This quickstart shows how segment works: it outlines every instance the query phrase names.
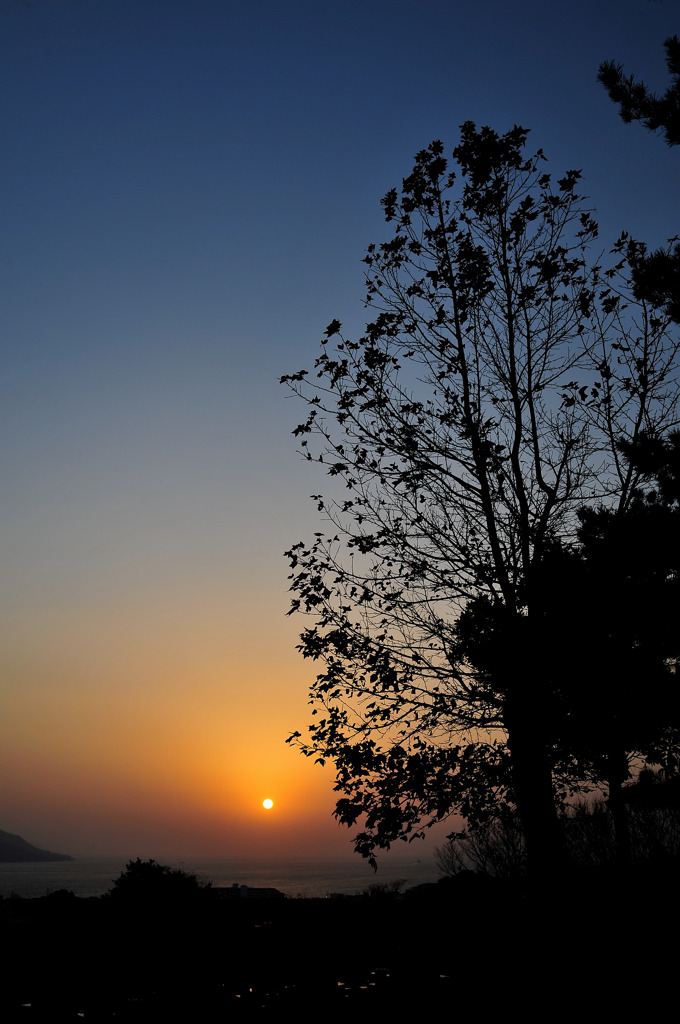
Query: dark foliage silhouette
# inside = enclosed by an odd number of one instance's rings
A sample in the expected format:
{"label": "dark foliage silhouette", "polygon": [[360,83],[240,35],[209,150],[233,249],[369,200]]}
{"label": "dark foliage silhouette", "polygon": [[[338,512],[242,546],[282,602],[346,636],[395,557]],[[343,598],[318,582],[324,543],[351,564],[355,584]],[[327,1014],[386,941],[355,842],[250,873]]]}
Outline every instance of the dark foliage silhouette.
{"label": "dark foliage silhouette", "polygon": [[648,254],[645,248],[641,250],[634,266],[633,280],[636,297],[642,298],[659,307],[664,307],[666,314],[680,324],[680,245],[674,237],[669,242],[668,246],[660,248]]}
{"label": "dark foliage silhouette", "polygon": [[[639,121],[652,132],[661,132],[668,146],[680,145],[680,40],[677,35],[665,39],[666,63],[673,82],[662,96],[652,93],[643,82],[636,82],[633,76],[625,77],[622,65],[613,61],[605,61],[600,66],[597,79],[604,85],[613,101],[619,105],[620,114],[624,122]],[[633,267],[633,277],[636,295],[644,298],[658,306],[663,306],[676,323],[680,323],[680,246],[675,238],[670,240],[668,247],[659,249],[650,254],[642,249]]]}
{"label": "dark foliage silhouette", "polygon": [[113,887],[108,894],[109,899],[119,905],[146,907],[150,905],[162,907],[171,907],[175,912],[178,906],[194,903],[211,892],[210,883],[205,884],[200,882],[196,875],[161,864],[152,859],[144,860],[138,858],[128,863],[125,869],[113,883]]}
{"label": "dark foliage silhouette", "polygon": [[672,80],[671,84],[663,95],[659,96],[650,91],[643,82],[636,82],[633,76],[625,77],[622,65],[612,60],[602,62],[598,72],[598,81],[603,84],[612,100],[619,105],[620,115],[624,122],[640,121],[646,128],[653,132],[660,131],[669,146],[680,145],[680,40],[677,35],[666,38],[664,43],[667,67]]}
{"label": "dark foliage silhouette", "polygon": [[546,582],[543,564],[579,531],[579,508],[627,509],[643,474],[620,454],[620,442],[635,444],[644,429],[656,435],[674,421],[677,398],[677,345],[665,314],[630,296],[630,272],[642,248],[625,235],[617,241],[607,269],[587,255],[598,228],[577,189],[580,173],[572,170],[556,181],[543,169],[544,154],[525,155],[527,130],[516,127],[503,135],[467,122],[450,164],[439,141],[417,155],[413,172],[382,201],[394,237],[367,250],[367,303],[377,315],[357,342],[344,337],[337,319],[328,326],[312,381],[305,370],[282,378],[309,406],[309,417],[295,429],[305,457],[322,464],[337,486],[330,497],[313,496],[330,529],[290,549],[292,607],[314,617],[301,637],[301,654],[325,665],[311,691],[315,720],[307,737],[291,736],[309,757],[335,762],[338,818],[347,825],[361,825],[354,844],[365,857],[399,839],[409,839],[455,810],[480,824],[505,800],[518,806],[531,862],[547,865],[562,857],[556,797],[583,780],[584,767],[559,732],[558,694],[548,665],[555,665],[567,637],[548,651],[543,635]]}
{"label": "dark foliage silhouette", "polygon": [[644,478],[627,509],[618,513],[605,509],[584,509],[579,537],[586,574],[585,585],[593,620],[601,627],[597,652],[588,666],[595,679],[590,691],[594,698],[595,729],[590,723],[591,744],[596,734],[600,744],[605,743],[609,805],[613,815],[621,858],[630,859],[631,848],[621,786],[629,778],[631,764],[660,765],[667,779],[677,773],[680,762],[680,690],[677,673],[680,662],[680,632],[677,625],[680,602],[680,434],[672,432],[667,439],[642,434],[635,445],[623,445],[625,453]]}
{"label": "dark foliage silhouette", "polygon": [[[676,625],[680,600],[680,435],[673,433],[666,439],[641,434],[634,446],[623,444],[624,453],[643,477],[626,509],[587,508],[581,511],[578,584],[580,610],[590,651],[585,668],[577,674],[578,683],[564,685],[565,706],[572,724],[571,735],[582,755],[591,759],[595,773],[605,780],[621,860],[630,860],[632,850],[622,787],[639,764],[661,765],[666,777],[676,772],[680,753],[680,694],[677,671],[680,660],[680,633]],[[575,704],[588,712],[579,715]]]}

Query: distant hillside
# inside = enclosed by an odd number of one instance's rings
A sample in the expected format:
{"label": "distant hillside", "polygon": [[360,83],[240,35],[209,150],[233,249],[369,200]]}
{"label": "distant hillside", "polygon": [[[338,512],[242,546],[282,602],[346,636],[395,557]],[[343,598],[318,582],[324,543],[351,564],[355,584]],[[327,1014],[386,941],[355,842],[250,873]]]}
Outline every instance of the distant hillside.
{"label": "distant hillside", "polygon": [[54,853],[40,849],[32,845],[19,836],[0,830],[0,862],[30,862],[69,861],[74,858],[67,855]]}

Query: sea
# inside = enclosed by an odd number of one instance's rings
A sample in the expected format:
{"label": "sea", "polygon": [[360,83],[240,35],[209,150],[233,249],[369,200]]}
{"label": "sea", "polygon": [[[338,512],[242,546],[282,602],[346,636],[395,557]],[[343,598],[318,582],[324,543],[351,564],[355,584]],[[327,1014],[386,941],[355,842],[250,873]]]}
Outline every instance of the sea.
{"label": "sea", "polygon": [[[420,884],[436,881],[441,874],[432,855],[426,855],[421,858],[388,856],[381,861],[376,874],[362,858],[309,861],[304,860],[186,859],[156,857],[157,862],[197,875],[202,881],[221,887],[233,886],[272,887],[289,897],[322,898],[337,894],[349,895],[365,891],[372,885],[390,885],[398,881],[403,881],[402,891]],[[126,866],[126,858],[84,857],[62,862],[28,863],[0,863],[0,898],[37,898],[58,890],[67,890],[80,897],[97,897],[108,891]]]}

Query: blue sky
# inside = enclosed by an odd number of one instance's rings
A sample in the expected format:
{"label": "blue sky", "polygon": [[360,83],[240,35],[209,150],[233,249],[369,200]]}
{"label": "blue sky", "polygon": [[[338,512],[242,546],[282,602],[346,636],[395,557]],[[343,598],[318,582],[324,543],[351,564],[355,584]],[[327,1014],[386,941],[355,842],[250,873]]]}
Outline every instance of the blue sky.
{"label": "blue sky", "polygon": [[[451,150],[466,119],[504,131],[517,122],[531,129],[530,146],[544,149],[554,173],[581,167],[606,247],[624,227],[655,246],[679,229],[678,155],[637,125],[625,126],[595,77],[600,60],[614,58],[659,91],[667,86],[662,40],[680,29],[677,0],[601,0],[550,5],[532,0],[310,2],[306,0],[5,0],[0,9],[0,124],[2,128],[2,488],[0,672],[5,697],[0,827],[73,852],[151,853],[179,847],[189,831],[215,853],[239,830],[256,846],[260,836],[235,794],[250,778],[294,778],[297,830],[334,849],[348,845],[329,820],[331,777],[298,762],[282,740],[304,722],[307,671],[293,651],[298,624],[287,619],[285,548],[315,527],[308,495],[323,483],[297,460],[291,430],[301,413],[277,382],[281,375],[312,364],[325,325],[337,316],[352,334],[363,326],[362,256],[368,244],[385,236],[378,199],[410,171],[413,154],[437,137]],[[200,772],[170,771],[174,750],[182,766],[201,750]],[[156,817],[143,811],[155,802],[169,809]],[[168,822],[179,806],[186,828]]]}

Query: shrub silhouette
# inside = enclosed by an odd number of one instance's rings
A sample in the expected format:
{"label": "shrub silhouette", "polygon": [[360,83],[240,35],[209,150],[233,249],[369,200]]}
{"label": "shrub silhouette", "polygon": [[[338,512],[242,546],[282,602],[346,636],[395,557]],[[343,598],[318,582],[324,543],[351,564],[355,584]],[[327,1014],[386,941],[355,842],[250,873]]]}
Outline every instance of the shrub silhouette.
{"label": "shrub silhouette", "polygon": [[185,906],[202,901],[211,889],[211,883],[201,883],[196,875],[158,863],[153,859],[144,861],[138,858],[128,862],[125,869],[113,884],[107,895],[109,899],[117,904],[144,907],[170,905],[177,908],[178,904]]}

